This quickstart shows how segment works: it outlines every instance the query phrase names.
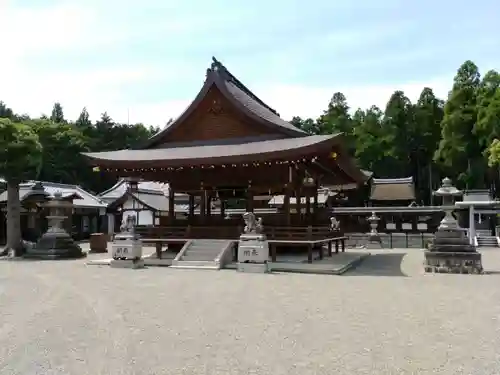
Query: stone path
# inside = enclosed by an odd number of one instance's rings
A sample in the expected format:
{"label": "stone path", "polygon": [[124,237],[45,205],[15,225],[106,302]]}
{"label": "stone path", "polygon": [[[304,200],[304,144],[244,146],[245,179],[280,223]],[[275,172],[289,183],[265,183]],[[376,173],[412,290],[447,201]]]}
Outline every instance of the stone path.
{"label": "stone path", "polygon": [[24,261],[0,261],[0,375],[53,374],[136,374],[271,374],[275,375],[340,374],[500,374],[500,250],[484,250],[484,266],[493,273],[489,275],[442,275],[422,274],[422,251],[412,250],[377,251],[358,268],[340,276],[291,274],[245,274],[229,271],[174,270],[155,267],[137,271],[85,265],[86,260],[50,262]]}

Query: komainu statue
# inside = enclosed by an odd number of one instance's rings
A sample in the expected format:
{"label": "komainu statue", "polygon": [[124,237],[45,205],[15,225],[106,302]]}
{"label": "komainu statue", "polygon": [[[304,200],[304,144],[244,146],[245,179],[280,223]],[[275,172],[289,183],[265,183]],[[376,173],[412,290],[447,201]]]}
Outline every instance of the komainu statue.
{"label": "komainu statue", "polygon": [[340,229],[340,221],[338,221],[335,217],[331,217],[330,220],[330,230],[333,231],[339,231]]}
{"label": "komainu statue", "polygon": [[135,215],[128,214],[122,221],[122,225],[121,223],[120,230],[121,232],[126,233],[124,232],[132,233],[136,224],[136,219]]}
{"label": "komainu statue", "polygon": [[263,230],[262,222],[262,218],[260,218],[256,219],[254,214],[251,212],[245,212],[247,213],[243,214],[243,218],[245,223],[244,233],[247,234],[261,234]]}

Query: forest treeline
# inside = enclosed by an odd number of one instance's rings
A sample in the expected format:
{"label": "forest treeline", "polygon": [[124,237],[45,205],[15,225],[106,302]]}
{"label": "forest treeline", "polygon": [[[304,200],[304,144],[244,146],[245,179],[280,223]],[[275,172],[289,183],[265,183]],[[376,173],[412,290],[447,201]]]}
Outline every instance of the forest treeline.
{"label": "forest treeline", "polygon": [[[413,104],[403,91],[394,91],[385,108],[350,109],[346,96],[339,92],[334,93],[324,112],[316,119],[294,117],[291,122],[311,134],[326,134],[345,133],[348,148],[361,168],[374,172],[375,177],[414,177],[419,202],[428,203],[432,189],[437,187],[442,177],[449,176],[462,188],[488,188],[496,193],[500,187],[498,168],[500,157],[500,142],[495,142],[500,132],[500,74],[492,69],[481,76],[478,67],[471,61],[467,61],[460,66],[450,87],[449,96],[444,100],[436,97],[431,87],[424,87],[418,100]],[[111,186],[115,182],[111,177],[95,173],[83,159],[79,152],[90,151],[105,151],[136,147],[157,132],[160,128],[141,124],[123,124],[114,122],[108,113],[103,113],[98,121],[92,122],[85,107],[77,119],[72,120],[65,117],[61,103],[55,103],[50,116],[33,119],[26,115],[20,115],[0,101],[0,118],[13,124],[21,124],[36,137],[41,147],[41,162],[31,174],[31,178],[64,183],[77,184],[93,192],[100,192]],[[8,161],[0,160],[4,165],[0,170],[7,168]],[[0,131],[7,135],[8,127]]]}

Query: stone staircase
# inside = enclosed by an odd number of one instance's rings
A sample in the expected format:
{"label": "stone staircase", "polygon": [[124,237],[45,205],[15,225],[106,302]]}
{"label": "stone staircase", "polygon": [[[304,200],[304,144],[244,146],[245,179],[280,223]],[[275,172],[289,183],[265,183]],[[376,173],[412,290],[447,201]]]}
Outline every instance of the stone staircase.
{"label": "stone staircase", "polygon": [[223,268],[225,264],[229,263],[232,259],[232,250],[234,246],[234,241],[224,240],[202,239],[195,239],[187,242],[172,262],[172,268],[206,269],[212,269],[217,270]]}
{"label": "stone staircase", "polygon": [[488,230],[477,230],[476,232],[476,236],[478,247],[499,247],[497,239],[497,237],[491,235],[491,232]]}

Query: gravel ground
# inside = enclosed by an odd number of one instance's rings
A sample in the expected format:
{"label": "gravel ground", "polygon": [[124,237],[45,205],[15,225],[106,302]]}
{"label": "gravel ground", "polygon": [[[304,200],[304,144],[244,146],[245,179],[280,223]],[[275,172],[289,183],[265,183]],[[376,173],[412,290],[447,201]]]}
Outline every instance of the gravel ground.
{"label": "gravel ground", "polygon": [[[500,374],[500,275],[426,275],[422,273],[422,254],[419,250],[401,251],[392,250],[375,253],[357,269],[342,276],[288,274],[243,274],[232,271],[206,271],[159,268],[133,270],[84,265],[85,260],[50,262],[22,261],[0,261],[0,374],[44,375],[185,374],[301,374]],[[500,249],[484,250],[484,266],[491,271],[500,271]]]}

